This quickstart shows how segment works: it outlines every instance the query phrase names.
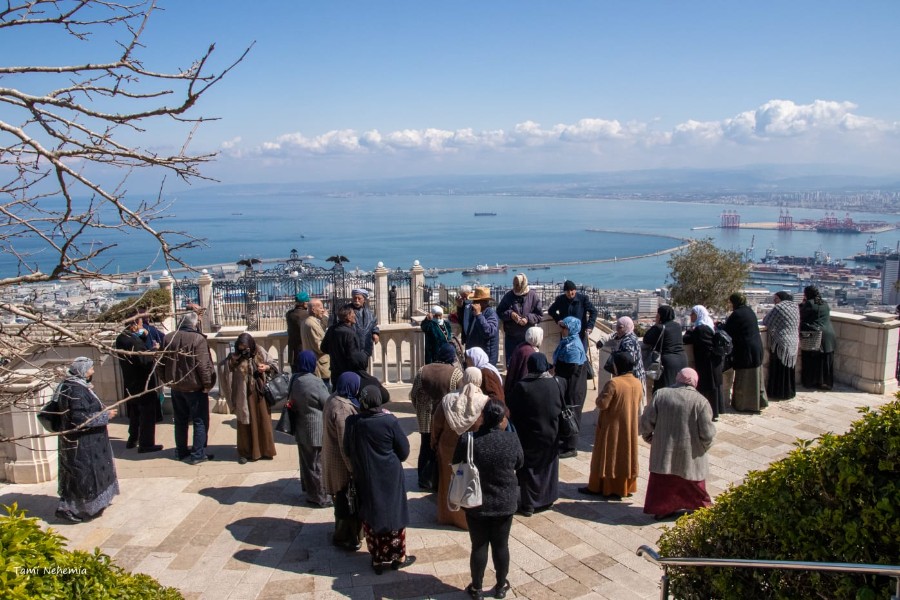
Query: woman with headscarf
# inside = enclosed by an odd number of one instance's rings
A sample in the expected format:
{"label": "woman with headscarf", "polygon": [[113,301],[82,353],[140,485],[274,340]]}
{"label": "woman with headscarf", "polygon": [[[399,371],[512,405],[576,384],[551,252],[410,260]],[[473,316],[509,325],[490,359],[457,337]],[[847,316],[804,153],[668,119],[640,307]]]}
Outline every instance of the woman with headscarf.
{"label": "woman with headscarf", "polygon": [[540,323],[543,318],[543,311],[541,298],[535,291],[530,289],[525,273],[519,273],[513,277],[513,289],[507,292],[500,301],[497,307],[497,312],[503,324],[505,361],[508,369],[513,354],[518,345],[524,342],[527,329]]}
{"label": "woman with headscarf", "polygon": [[381,408],[382,396],[377,386],[366,386],[359,395],[360,412],[347,418],[344,442],[345,451],[351,460],[359,505],[358,510],[375,574],[381,574],[385,563],[389,563],[393,571],[413,563],[416,557],[406,554],[405,531],[409,518],[402,461],[408,457],[410,451],[409,442],[396,417]]}
{"label": "woman with headscarf", "polygon": [[602,496],[617,500],[631,495],[637,490],[638,464],[638,417],[643,396],[643,389],[639,381],[633,374],[634,359],[629,352],[619,351],[613,354],[615,372],[613,378],[607,382],[597,399],[598,417],[590,469],[588,485],[577,490],[583,494]]}
{"label": "woman with headscarf", "polygon": [[424,359],[426,365],[436,361],[439,348],[444,344],[450,343],[452,336],[452,331],[450,322],[444,318],[443,308],[438,305],[434,305],[422,321],[420,327],[424,334],[425,344]]}
{"label": "woman with headscarf", "polygon": [[684,368],[677,375],[675,387],[663,389],[656,393],[640,419],[640,432],[645,441],[651,444],[648,488],[646,493],[644,513],[653,514],[658,521],[683,511],[690,512],[697,508],[709,506],[711,501],[705,487],[705,481],[709,471],[706,453],[712,444],[716,431],[709,402],[696,390],[698,375],[694,369]]}
{"label": "woman with headscarf", "polygon": [[64,379],[55,390],[54,399],[58,402],[61,419],[58,459],[58,491],[60,498],[56,511],[56,517],[67,522],[76,523],[100,516],[119,491],[114,461],[107,430],[109,419],[118,413],[114,408],[104,412],[104,406],[93,390],[91,380],[94,373],[93,361],[86,357],[78,357],[71,364]]}
{"label": "woman with headscarf", "polygon": [[278,372],[275,359],[269,357],[266,351],[257,345],[251,334],[245,332],[239,335],[235,344],[235,350],[226,358],[226,365],[231,375],[229,401],[231,410],[236,417],[238,463],[245,464],[248,460],[253,461],[261,459],[271,460],[276,454],[271,418],[271,410],[265,399],[265,385],[268,377]]}
{"label": "woman with headscarf", "polygon": [[[470,558],[471,583],[464,589],[470,598],[483,599],[482,587],[488,552],[490,548],[496,575],[496,584],[492,594],[494,598],[505,598],[511,586],[507,579],[510,562],[508,542],[513,518],[517,505],[517,483],[516,472],[523,466],[523,450],[516,434],[506,429],[505,405],[495,399],[490,399],[484,407],[482,424],[473,437],[473,462],[479,471],[482,493],[482,502],[480,506],[463,510],[468,527],[472,547]],[[465,460],[469,441],[460,439],[452,458],[454,463]]]}
{"label": "woman with headscarf", "polygon": [[[580,423],[584,403],[587,391],[587,356],[582,342],[579,336],[582,321],[574,317],[569,316],[559,322],[561,329],[561,339],[553,355],[554,370],[555,374],[566,382],[565,397],[565,404],[572,409],[576,416],[576,420]],[[560,458],[569,458],[577,456],[578,433],[564,439],[560,439]]]}
{"label": "woman with headscarf", "polygon": [[481,390],[488,396],[505,402],[505,395],[503,385],[503,380],[496,366],[491,363],[487,354],[482,348],[474,347],[466,350],[465,354],[466,358],[466,366],[476,368],[480,370],[482,374]]}
{"label": "woman with headscarf", "polygon": [[728,299],[734,309],[725,321],[724,329],[732,337],[733,349],[731,355],[731,365],[734,369],[734,380],[731,401],[732,408],[738,411],[758,413],[768,405],[761,367],[763,354],[763,348],[756,314],[747,304],[746,297],[740,293],[734,293]]}
{"label": "woman with headscarf", "polygon": [[448,504],[448,498],[452,459],[458,441],[461,435],[468,431],[476,431],[481,423],[481,413],[489,398],[481,391],[482,371],[473,367],[465,369],[462,389],[444,396],[434,414],[431,432],[431,444],[437,455],[438,487],[437,500],[437,523],[452,525],[462,529],[467,529],[464,513],[460,511],[450,511]]}
{"label": "woman with headscarf", "polygon": [[[653,391],[674,385],[677,374],[681,369],[688,366],[687,356],[684,351],[681,325],[675,319],[674,309],[668,305],[660,305],[657,310],[656,323],[644,336],[643,341],[644,346],[648,352],[656,351],[660,352],[663,371],[660,378],[653,382]],[[648,396],[652,394],[648,389]]]}
{"label": "woman with headscarf", "polygon": [[[617,351],[626,352],[630,354],[634,361],[633,373],[641,382],[644,387],[646,384],[646,375],[643,363],[641,349],[641,343],[634,332],[635,327],[632,318],[625,316],[617,318],[615,332],[612,337],[607,341],[612,341],[612,349],[604,367],[607,372],[614,373],[614,365],[613,354]],[[603,346],[604,342],[598,341],[598,350]]]}
{"label": "woman with headscarf", "polygon": [[527,329],[525,333],[525,341],[519,344],[516,348],[508,363],[506,374],[504,381],[504,394],[507,398],[514,387],[528,372],[527,362],[529,357],[536,352],[540,352],[540,348],[543,341],[544,334],[543,330],[538,325]]}
{"label": "woman with headscarf", "polygon": [[335,386],[335,390],[326,402],[323,411],[323,431],[322,446],[323,478],[325,490],[332,495],[334,504],[335,526],[332,542],[335,546],[351,551],[355,551],[360,548],[361,525],[357,513],[352,508],[348,500],[348,493],[353,467],[343,445],[347,418],[359,412],[360,404],[358,397],[360,389],[360,379],[357,374],[349,371],[340,375]]}
{"label": "woman with headscarf", "polygon": [[693,328],[685,333],[683,340],[685,345],[692,345],[694,350],[694,360],[699,379],[699,383],[694,387],[709,401],[713,414],[713,420],[717,421],[720,413],[724,412],[724,397],[722,376],[724,357],[717,355],[714,351],[714,343],[715,325],[706,308],[701,305],[697,305],[692,308],[690,316]]}
{"label": "woman with headscarf", "polygon": [[289,400],[284,410],[292,410],[294,417],[294,434],[298,449],[300,464],[301,483],[306,495],[306,501],[314,506],[323,507],[331,506],[331,502],[322,482],[322,415],[329,393],[324,381],[315,375],[317,364],[317,355],[311,350],[303,350],[298,355],[292,369],[294,374],[291,380],[289,391]]}
{"label": "woman with headscarf", "polygon": [[800,311],[792,295],[785,291],[779,291],[773,296],[774,308],[764,316],[762,323],[767,327],[770,358],[766,388],[769,399],[790,399],[795,397],[795,370],[799,344]]}
{"label": "woman with headscarf", "polygon": [[565,383],[549,373],[550,365],[543,353],[535,352],[528,357],[528,374],[518,382],[507,398],[511,420],[519,437],[524,453],[524,465],[517,473],[520,491],[518,512],[524,516],[530,516],[536,511],[547,510],[558,498],[558,472],[559,468],[558,435],[559,420],[565,400]]}
{"label": "woman with headscarf", "polygon": [[801,382],[804,387],[822,390],[831,390],[833,386],[833,361],[836,337],[831,323],[829,305],[823,300],[817,287],[808,285],[804,290],[804,302],[799,305],[800,317],[800,331],[822,330],[822,338],[820,351],[802,351],[802,359]]}

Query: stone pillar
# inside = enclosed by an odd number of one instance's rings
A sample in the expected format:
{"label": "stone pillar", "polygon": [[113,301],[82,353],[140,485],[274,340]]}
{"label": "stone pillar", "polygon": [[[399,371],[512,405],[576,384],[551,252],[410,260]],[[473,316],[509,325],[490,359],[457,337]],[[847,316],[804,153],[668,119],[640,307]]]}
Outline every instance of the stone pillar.
{"label": "stone pillar", "polygon": [[214,319],[212,308],[212,289],[213,279],[208,273],[207,269],[203,269],[201,275],[198,279],[199,297],[199,304],[205,311],[204,317],[201,321],[201,330],[205,333],[211,332],[211,326]]}
{"label": "stone pillar", "polygon": [[423,291],[425,283],[424,269],[420,264],[418,260],[415,260],[410,272],[411,277],[410,286],[410,318],[423,315],[427,309],[424,305],[423,298]]}
{"label": "stone pillar", "polygon": [[10,483],[37,483],[54,480],[57,475],[57,457],[58,439],[55,434],[44,437],[28,437],[47,434],[37,419],[37,414],[41,407],[51,398],[53,390],[44,383],[35,380],[5,386],[0,394],[6,400],[2,404],[10,404],[0,411],[0,436],[18,438],[18,441],[0,444],[0,459],[3,463],[3,478]]}
{"label": "stone pillar", "polygon": [[163,271],[162,277],[158,281],[159,287],[168,291],[169,293],[169,306],[166,317],[164,318],[162,322],[166,330],[173,331],[177,328],[177,322],[175,314],[174,286],[175,280],[170,275],[168,271]]}
{"label": "stone pillar", "polygon": [[389,322],[389,315],[388,294],[389,290],[388,279],[389,270],[385,267],[383,262],[378,262],[374,273],[375,277],[374,286],[374,296],[373,303],[378,325],[387,325]]}

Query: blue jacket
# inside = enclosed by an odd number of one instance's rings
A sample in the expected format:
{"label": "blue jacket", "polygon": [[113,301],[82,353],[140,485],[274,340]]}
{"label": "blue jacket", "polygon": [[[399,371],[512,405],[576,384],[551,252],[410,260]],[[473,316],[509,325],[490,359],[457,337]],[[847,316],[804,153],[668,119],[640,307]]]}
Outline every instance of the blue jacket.
{"label": "blue jacket", "polygon": [[466,348],[481,347],[488,356],[491,363],[495,365],[498,363],[499,353],[499,321],[496,309],[488,307],[481,314],[473,318],[471,326],[466,336]]}

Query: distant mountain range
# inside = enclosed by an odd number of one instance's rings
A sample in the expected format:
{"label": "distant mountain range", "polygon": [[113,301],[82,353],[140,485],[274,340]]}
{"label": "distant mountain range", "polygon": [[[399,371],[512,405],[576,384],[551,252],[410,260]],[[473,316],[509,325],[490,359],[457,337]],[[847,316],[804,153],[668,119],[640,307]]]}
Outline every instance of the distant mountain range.
{"label": "distant mountain range", "polygon": [[592,173],[546,174],[429,176],[391,179],[284,183],[271,183],[220,185],[184,191],[178,195],[213,191],[218,194],[237,195],[358,194],[422,194],[426,195],[523,194],[578,196],[582,195],[629,194],[665,195],[670,194],[719,194],[723,195],[822,191],[838,193],[871,191],[900,192],[900,175],[869,172],[862,172],[858,167],[840,167],[832,165],[755,165],[729,169],[657,169]]}

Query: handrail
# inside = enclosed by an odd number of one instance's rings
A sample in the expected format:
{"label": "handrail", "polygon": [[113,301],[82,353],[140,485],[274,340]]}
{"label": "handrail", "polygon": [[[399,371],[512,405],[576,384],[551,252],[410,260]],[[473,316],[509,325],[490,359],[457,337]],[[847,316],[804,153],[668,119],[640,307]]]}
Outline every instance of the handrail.
{"label": "handrail", "polygon": [[668,578],[665,567],[673,566],[745,568],[766,569],[822,571],[871,574],[892,577],[896,580],[895,593],[891,596],[892,600],[900,600],[900,565],[889,565],[846,563],[806,561],[765,560],[743,559],[705,558],[690,557],[686,558],[664,558],[648,545],[642,545],[637,549],[636,554],[655,564],[662,566],[664,570],[661,586],[661,598],[668,599]]}

